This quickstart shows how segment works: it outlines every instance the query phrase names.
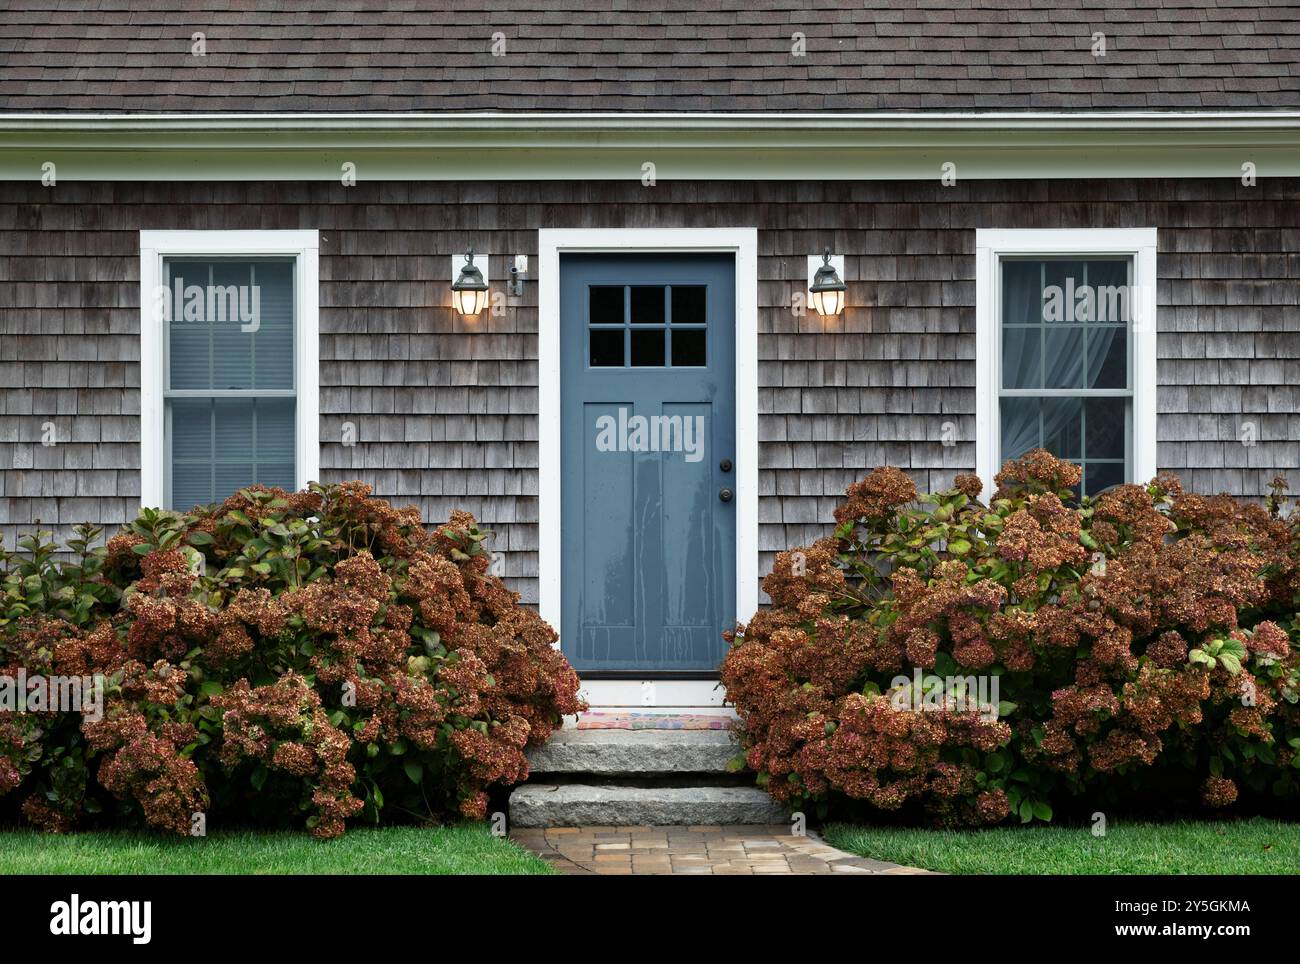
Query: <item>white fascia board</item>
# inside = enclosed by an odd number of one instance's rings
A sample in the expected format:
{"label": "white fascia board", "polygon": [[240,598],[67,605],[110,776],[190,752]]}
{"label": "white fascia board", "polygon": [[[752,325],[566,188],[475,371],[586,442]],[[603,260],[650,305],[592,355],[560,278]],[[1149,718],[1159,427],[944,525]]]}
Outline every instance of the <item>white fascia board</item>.
{"label": "white fascia board", "polygon": [[0,131],[218,131],[265,132],[283,129],[306,132],[533,131],[609,132],[614,131],[675,131],[703,133],[845,131],[988,131],[1071,130],[1093,133],[1112,131],[1247,131],[1294,130],[1300,122],[1300,111],[1261,111],[1253,112],[1025,112],[953,113],[940,112],[806,113],[613,112],[599,113],[289,113],[71,114],[23,113],[0,114]]}
{"label": "white fascia board", "polygon": [[353,163],[359,180],[560,179],[641,179],[645,162],[653,162],[661,179],[937,179],[944,164],[956,165],[956,178],[1241,176],[1243,163],[1253,162],[1258,177],[1300,175],[1300,112],[727,114],[689,113],[248,114],[114,115],[80,114],[0,114],[0,180],[40,179],[43,162],[54,161],[60,180],[168,180],[223,179],[340,180],[344,163]]}

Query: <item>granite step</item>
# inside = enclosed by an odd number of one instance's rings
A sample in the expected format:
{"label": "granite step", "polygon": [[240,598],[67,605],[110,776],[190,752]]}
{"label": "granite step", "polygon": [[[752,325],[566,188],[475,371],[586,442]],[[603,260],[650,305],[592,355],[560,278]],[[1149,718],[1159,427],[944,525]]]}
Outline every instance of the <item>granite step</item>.
{"label": "granite step", "polygon": [[701,786],[679,787],[602,784],[542,784],[528,783],[515,788],[509,799],[510,826],[524,828],[547,827],[617,826],[770,825],[786,823],[788,812],[762,790],[753,786]]}
{"label": "granite step", "polygon": [[728,763],[740,753],[739,746],[727,730],[676,730],[560,729],[546,743],[527,752],[532,774],[588,774],[598,777],[669,774],[718,774],[728,772]]}

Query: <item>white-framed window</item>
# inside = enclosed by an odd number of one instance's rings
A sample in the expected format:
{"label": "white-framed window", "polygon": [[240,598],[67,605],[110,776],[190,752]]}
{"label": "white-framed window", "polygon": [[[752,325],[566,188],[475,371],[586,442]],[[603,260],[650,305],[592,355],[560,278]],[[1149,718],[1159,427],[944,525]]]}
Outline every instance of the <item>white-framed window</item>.
{"label": "white-framed window", "polygon": [[253,482],[300,489],[319,475],[318,231],[310,230],[234,230],[140,231],[141,326],[141,505],[182,510],[225,498]]}
{"label": "white-framed window", "polygon": [[1149,481],[1156,473],[1156,229],[1079,229],[978,229],[976,233],[977,415],[977,469],[990,495],[994,476],[1005,462],[1039,446],[1083,467],[1082,493],[1093,495],[1116,483]]}

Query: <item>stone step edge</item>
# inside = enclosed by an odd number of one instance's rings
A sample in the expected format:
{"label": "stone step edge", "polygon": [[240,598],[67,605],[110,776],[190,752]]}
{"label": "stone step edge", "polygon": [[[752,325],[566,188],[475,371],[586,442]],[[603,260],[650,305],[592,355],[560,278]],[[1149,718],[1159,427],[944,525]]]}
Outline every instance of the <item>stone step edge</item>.
{"label": "stone step edge", "polygon": [[594,777],[678,774],[725,774],[734,772],[730,764],[741,756],[741,747],[727,731],[589,730],[573,730],[554,733],[549,741],[528,751],[531,772],[538,774],[590,774]]}
{"label": "stone step edge", "polygon": [[566,827],[596,825],[604,826],[757,824],[766,825],[781,824],[787,821],[787,810],[758,787],[638,787],[607,785],[530,783],[519,786],[512,792],[509,802],[509,825],[521,827]]}

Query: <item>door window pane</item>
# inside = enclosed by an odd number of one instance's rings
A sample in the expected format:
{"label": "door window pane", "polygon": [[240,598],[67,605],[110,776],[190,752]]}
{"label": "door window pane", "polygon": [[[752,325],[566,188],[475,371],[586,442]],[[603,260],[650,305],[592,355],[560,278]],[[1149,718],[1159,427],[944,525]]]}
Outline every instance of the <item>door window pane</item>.
{"label": "door window pane", "polygon": [[703,324],[707,323],[706,310],[706,286],[684,286],[674,285],[671,290],[671,320],[674,325],[685,324]]}
{"label": "door window pane", "polygon": [[635,367],[656,367],[663,366],[665,362],[664,340],[665,332],[663,328],[652,328],[650,329],[633,329],[631,333],[631,364]]}
{"label": "door window pane", "polygon": [[665,289],[660,286],[632,286],[630,295],[631,319],[632,324],[662,324],[666,322],[665,303]]}
{"label": "door window pane", "polygon": [[700,367],[707,365],[706,354],[707,329],[685,329],[674,327],[672,331],[672,366],[677,367]]}
{"label": "door window pane", "polygon": [[624,329],[593,329],[589,331],[590,363],[591,367],[624,367]]}
{"label": "door window pane", "polygon": [[589,324],[621,324],[625,322],[624,288],[620,286],[594,286],[589,289]]}

